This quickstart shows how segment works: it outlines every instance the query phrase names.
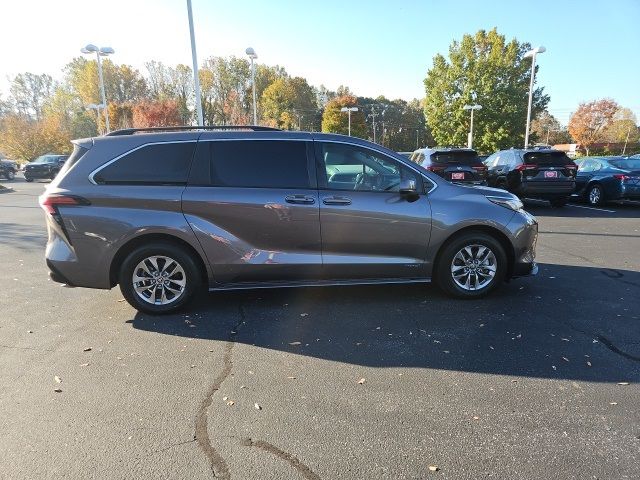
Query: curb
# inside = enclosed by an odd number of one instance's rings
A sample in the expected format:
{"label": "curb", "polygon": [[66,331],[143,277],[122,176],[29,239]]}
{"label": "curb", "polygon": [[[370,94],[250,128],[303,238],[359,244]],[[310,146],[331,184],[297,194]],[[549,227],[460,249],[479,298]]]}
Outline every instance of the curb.
{"label": "curb", "polygon": [[13,189],[9,187],[5,187],[5,186],[0,184],[0,194],[5,193],[9,193],[14,191]]}

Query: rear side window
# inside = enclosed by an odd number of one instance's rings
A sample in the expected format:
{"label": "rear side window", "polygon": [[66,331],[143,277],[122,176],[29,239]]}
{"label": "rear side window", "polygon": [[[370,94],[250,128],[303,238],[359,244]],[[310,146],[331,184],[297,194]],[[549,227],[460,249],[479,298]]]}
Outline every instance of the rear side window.
{"label": "rear side window", "polygon": [[476,151],[448,151],[446,152],[435,152],[430,156],[433,163],[455,164],[464,165],[475,165],[481,163],[480,159],[479,159]]}
{"label": "rear side window", "polygon": [[226,187],[265,188],[310,188],[311,183],[309,173],[306,142],[297,141],[262,140],[258,141],[244,140],[246,141],[211,141],[211,177],[213,186]]}
{"label": "rear side window", "polygon": [[125,184],[148,185],[186,185],[190,165],[196,142],[183,142],[181,143],[165,143],[144,146],[125,155],[97,172],[94,176],[95,182],[99,184]]}
{"label": "rear side window", "polygon": [[554,151],[537,151],[535,152],[525,152],[523,156],[524,163],[529,164],[556,166],[563,166],[572,162],[571,161],[564,152]]}

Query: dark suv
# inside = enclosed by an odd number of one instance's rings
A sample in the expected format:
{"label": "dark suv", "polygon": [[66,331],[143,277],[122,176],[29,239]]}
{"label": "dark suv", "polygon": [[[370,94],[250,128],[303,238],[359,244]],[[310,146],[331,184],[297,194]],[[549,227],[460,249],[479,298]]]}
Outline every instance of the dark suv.
{"label": "dark suv", "polygon": [[18,170],[18,166],[16,162],[6,159],[0,158],[0,177],[4,177],[8,180],[13,180]]}
{"label": "dark suv", "polygon": [[488,182],[489,186],[505,189],[523,198],[531,198],[549,200],[552,206],[559,207],[564,206],[575,189],[575,181],[577,166],[564,152],[548,149],[533,150],[511,149],[497,152],[489,156],[484,162],[488,169]]}
{"label": "dark suv", "polygon": [[73,286],[108,289],[118,284],[127,301],[142,312],[163,313],[184,305],[203,283],[211,290],[328,285],[429,282],[432,278],[450,295],[466,298],[482,297],[508,278],[537,273],[534,258],[538,224],[513,194],[485,188],[454,185],[378,144],[340,135],[282,131],[260,127],[202,127],[154,131],[125,130],[98,138],[75,141],[74,153],[40,199],[48,228],[46,259],[53,280]]}
{"label": "dark suv", "polygon": [[68,158],[68,155],[61,155],[47,154],[39,157],[26,165],[24,169],[24,177],[27,182],[31,182],[35,179],[48,179],[53,180],[60,170]]}
{"label": "dark suv", "polygon": [[435,173],[445,179],[453,182],[477,185],[486,185],[487,173],[487,168],[483,163],[475,150],[464,148],[425,148],[414,151],[410,159],[424,168]]}

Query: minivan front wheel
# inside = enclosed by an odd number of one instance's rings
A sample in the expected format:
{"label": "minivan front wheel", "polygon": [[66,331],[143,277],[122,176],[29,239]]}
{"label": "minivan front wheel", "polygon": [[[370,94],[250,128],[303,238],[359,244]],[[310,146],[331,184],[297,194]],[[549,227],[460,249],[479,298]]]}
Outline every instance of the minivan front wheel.
{"label": "minivan front wheel", "polygon": [[200,273],[194,259],[180,247],[165,243],[158,243],[143,246],[136,249],[125,259],[120,270],[119,283],[121,291],[126,300],[135,308],[140,311],[153,314],[169,313],[176,310],[187,303],[198,289],[200,284]]}
{"label": "minivan front wheel", "polygon": [[499,285],[504,280],[507,268],[507,256],[501,244],[491,236],[479,232],[465,234],[453,240],[443,251],[436,266],[436,280],[440,288],[449,294],[461,298],[478,298],[486,295]]}

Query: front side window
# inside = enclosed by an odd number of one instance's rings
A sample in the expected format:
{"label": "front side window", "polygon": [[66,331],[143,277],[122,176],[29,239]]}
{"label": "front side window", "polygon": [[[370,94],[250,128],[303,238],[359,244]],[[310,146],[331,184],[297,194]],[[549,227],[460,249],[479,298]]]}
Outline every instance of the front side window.
{"label": "front side window", "polygon": [[374,192],[398,192],[401,181],[407,179],[414,179],[417,185],[421,184],[416,173],[390,158],[368,149],[351,145],[336,143],[328,143],[316,142],[316,154],[319,159],[321,167],[325,175],[325,184],[328,189],[335,190],[367,191]]}
{"label": "front side window", "polygon": [[270,188],[298,188],[303,189],[312,187],[308,167],[306,142],[300,141],[272,140],[234,140],[232,141],[212,141],[210,146],[211,152],[211,171],[212,185],[220,187]]}
{"label": "front side window", "polygon": [[180,143],[164,143],[144,146],[125,155],[98,171],[93,177],[95,182],[99,184],[146,185],[184,185],[186,182],[196,142],[182,142]]}

